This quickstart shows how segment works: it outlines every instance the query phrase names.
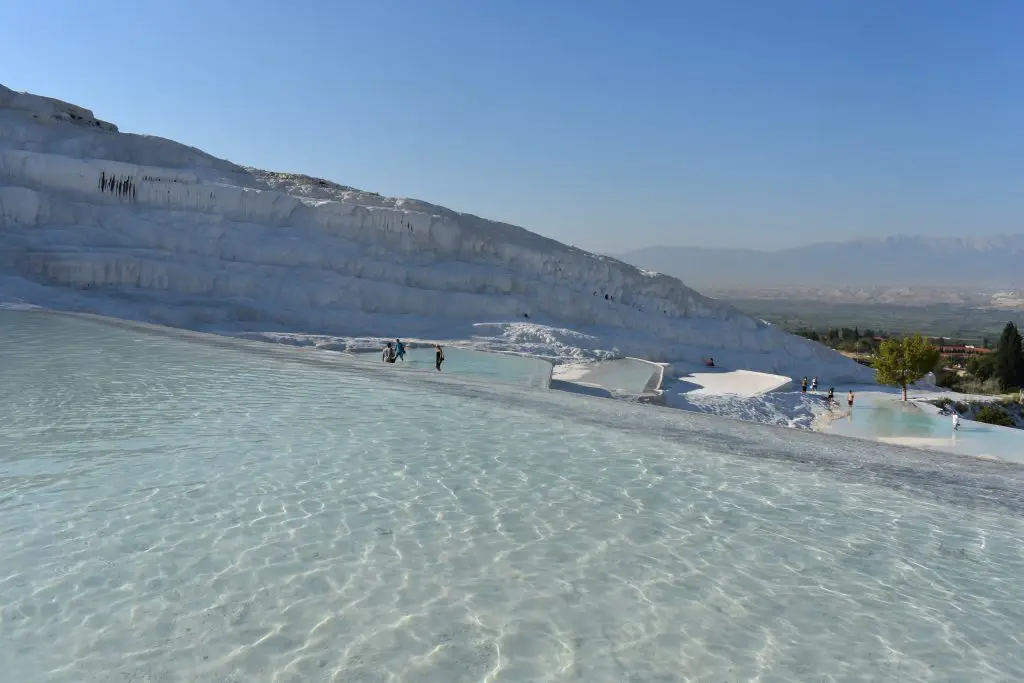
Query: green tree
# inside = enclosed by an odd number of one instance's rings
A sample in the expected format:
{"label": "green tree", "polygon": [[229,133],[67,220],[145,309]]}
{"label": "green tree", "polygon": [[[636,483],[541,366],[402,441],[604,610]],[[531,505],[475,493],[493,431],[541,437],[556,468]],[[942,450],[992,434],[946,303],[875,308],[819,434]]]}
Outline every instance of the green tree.
{"label": "green tree", "polygon": [[995,354],[990,353],[972,357],[967,363],[965,368],[970,375],[981,382],[985,382],[994,376],[996,358]]}
{"label": "green tree", "polygon": [[808,328],[800,328],[795,331],[795,334],[813,341],[819,341],[821,338],[818,332],[812,329]]}
{"label": "green tree", "polygon": [[854,348],[855,351],[861,353],[870,353],[872,350],[872,346],[869,340],[864,338],[861,338],[855,343]]}
{"label": "green tree", "polygon": [[1001,407],[994,405],[986,405],[980,409],[973,419],[976,421],[1001,426],[1014,427],[1014,422]]}
{"label": "green tree", "polygon": [[1020,334],[1014,322],[1008,322],[1003,331],[997,349],[994,353],[995,359],[995,376],[999,381],[1004,391],[1024,387],[1024,345]]}
{"label": "green tree", "polygon": [[883,384],[901,386],[903,400],[907,401],[907,386],[921,378],[939,365],[940,357],[938,349],[929,343],[919,334],[908,337],[887,339],[882,342],[873,365],[877,372],[877,381]]}

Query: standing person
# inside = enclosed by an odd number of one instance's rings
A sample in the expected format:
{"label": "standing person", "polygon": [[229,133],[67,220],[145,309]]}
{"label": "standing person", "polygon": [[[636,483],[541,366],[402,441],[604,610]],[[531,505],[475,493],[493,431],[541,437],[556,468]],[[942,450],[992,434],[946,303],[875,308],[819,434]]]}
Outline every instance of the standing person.
{"label": "standing person", "polygon": [[954,408],[952,419],[954,433],[958,431],[960,426],[960,417]]}
{"label": "standing person", "polygon": [[802,393],[806,393],[807,392],[808,382],[807,377],[803,377],[801,384],[801,389]]}
{"label": "standing person", "polygon": [[848,392],[848,406],[851,411],[854,405],[854,394],[851,389]]}
{"label": "standing person", "polygon": [[435,344],[435,366],[438,372],[441,370],[441,366],[445,359],[444,354],[442,348],[439,344]]}
{"label": "standing person", "polygon": [[812,392],[816,392],[818,387],[818,379],[816,375],[812,380],[811,385],[811,390]]}
{"label": "standing person", "polygon": [[828,404],[831,409],[834,402],[834,387],[830,386],[828,390],[827,399]]}
{"label": "standing person", "polygon": [[382,361],[386,363],[394,363],[396,358],[394,349],[391,342],[388,342],[382,352]]}
{"label": "standing person", "polygon": [[401,340],[396,338],[396,344],[395,342],[396,352],[396,358],[404,362],[405,350],[405,345],[401,341]]}

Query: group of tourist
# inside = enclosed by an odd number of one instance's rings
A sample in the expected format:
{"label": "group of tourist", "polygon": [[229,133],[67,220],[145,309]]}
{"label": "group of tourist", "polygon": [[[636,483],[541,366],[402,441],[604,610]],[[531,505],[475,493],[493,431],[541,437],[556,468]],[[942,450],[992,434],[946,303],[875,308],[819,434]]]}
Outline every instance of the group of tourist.
{"label": "group of tourist", "polygon": [[[396,339],[393,343],[389,341],[382,350],[382,361],[386,363],[394,363],[399,360],[404,361],[406,350],[404,343],[400,339]],[[442,347],[438,344],[435,344],[435,367],[437,371],[441,371],[441,366],[445,359]]]}
{"label": "group of tourist", "polygon": [[[807,377],[802,377],[801,388],[801,392],[806,394],[809,385],[812,392],[816,392],[818,387],[818,377],[814,376],[809,383]],[[836,405],[834,394],[834,387],[829,386],[827,397],[827,402],[830,409]],[[849,409],[852,411],[854,404],[854,393],[849,389],[847,399]]]}
{"label": "group of tourist", "polygon": [[98,185],[101,192],[108,192],[120,197],[125,197],[133,199],[136,197],[136,186],[133,178],[128,176],[124,177],[118,176],[116,177],[112,174],[108,176],[105,171],[101,171],[101,174]]}

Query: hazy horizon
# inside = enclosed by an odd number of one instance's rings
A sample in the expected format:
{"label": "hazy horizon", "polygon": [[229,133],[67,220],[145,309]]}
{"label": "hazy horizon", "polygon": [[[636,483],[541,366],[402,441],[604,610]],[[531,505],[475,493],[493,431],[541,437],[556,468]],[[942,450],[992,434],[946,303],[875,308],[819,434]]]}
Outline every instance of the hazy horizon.
{"label": "hazy horizon", "polygon": [[653,0],[643,5],[570,0],[552,5],[535,0],[486,6],[470,0],[397,0],[352,4],[247,2],[150,4],[110,0],[99,19],[93,6],[65,0],[54,5],[11,5],[0,11],[6,34],[0,45],[0,62],[18,66],[3,76],[6,86],[81,104],[126,130],[171,138],[243,165],[308,174],[387,195],[409,196],[508,223],[599,253],[622,253],[637,245],[677,244],[771,250],[836,239],[905,233],[944,236],[1005,233],[1020,224],[1019,180],[1024,138],[1016,133],[1024,112],[1024,93],[1012,87],[1024,58],[1016,28],[1024,23],[1024,5],[1006,1],[974,5],[946,0],[925,4],[886,2],[681,3]]}
{"label": "hazy horizon", "polygon": [[688,249],[703,250],[744,251],[770,254],[827,245],[855,243],[869,243],[897,239],[919,239],[943,241],[982,241],[1003,238],[1024,239],[1024,229],[990,234],[979,232],[966,236],[960,235],[934,236],[923,233],[915,233],[905,232],[864,237],[837,237],[833,239],[818,239],[802,243],[767,248],[703,245],[691,243],[663,243],[634,246],[618,252],[606,252],[612,257],[649,249]]}
{"label": "hazy horizon", "polygon": [[736,248],[649,246],[614,255],[629,263],[677,277],[693,287],[745,291],[766,288],[787,288],[832,290],[847,287],[862,288],[922,286],[961,289],[973,291],[1024,288],[1024,271],[1019,267],[1024,260],[1024,233],[999,235],[959,237],[901,236],[818,243],[773,251]]}

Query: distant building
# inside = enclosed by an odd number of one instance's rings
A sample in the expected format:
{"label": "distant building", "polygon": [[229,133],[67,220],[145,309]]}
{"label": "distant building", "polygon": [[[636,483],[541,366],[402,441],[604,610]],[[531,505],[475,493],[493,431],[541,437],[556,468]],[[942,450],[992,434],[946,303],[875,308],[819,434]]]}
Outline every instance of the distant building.
{"label": "distant building", "polygon": [[938,346],[938,350],[943,358],[948,360],[969,358],[969,357],[991,353],[991,350],[979,346],[967,344],[947,344]]}

